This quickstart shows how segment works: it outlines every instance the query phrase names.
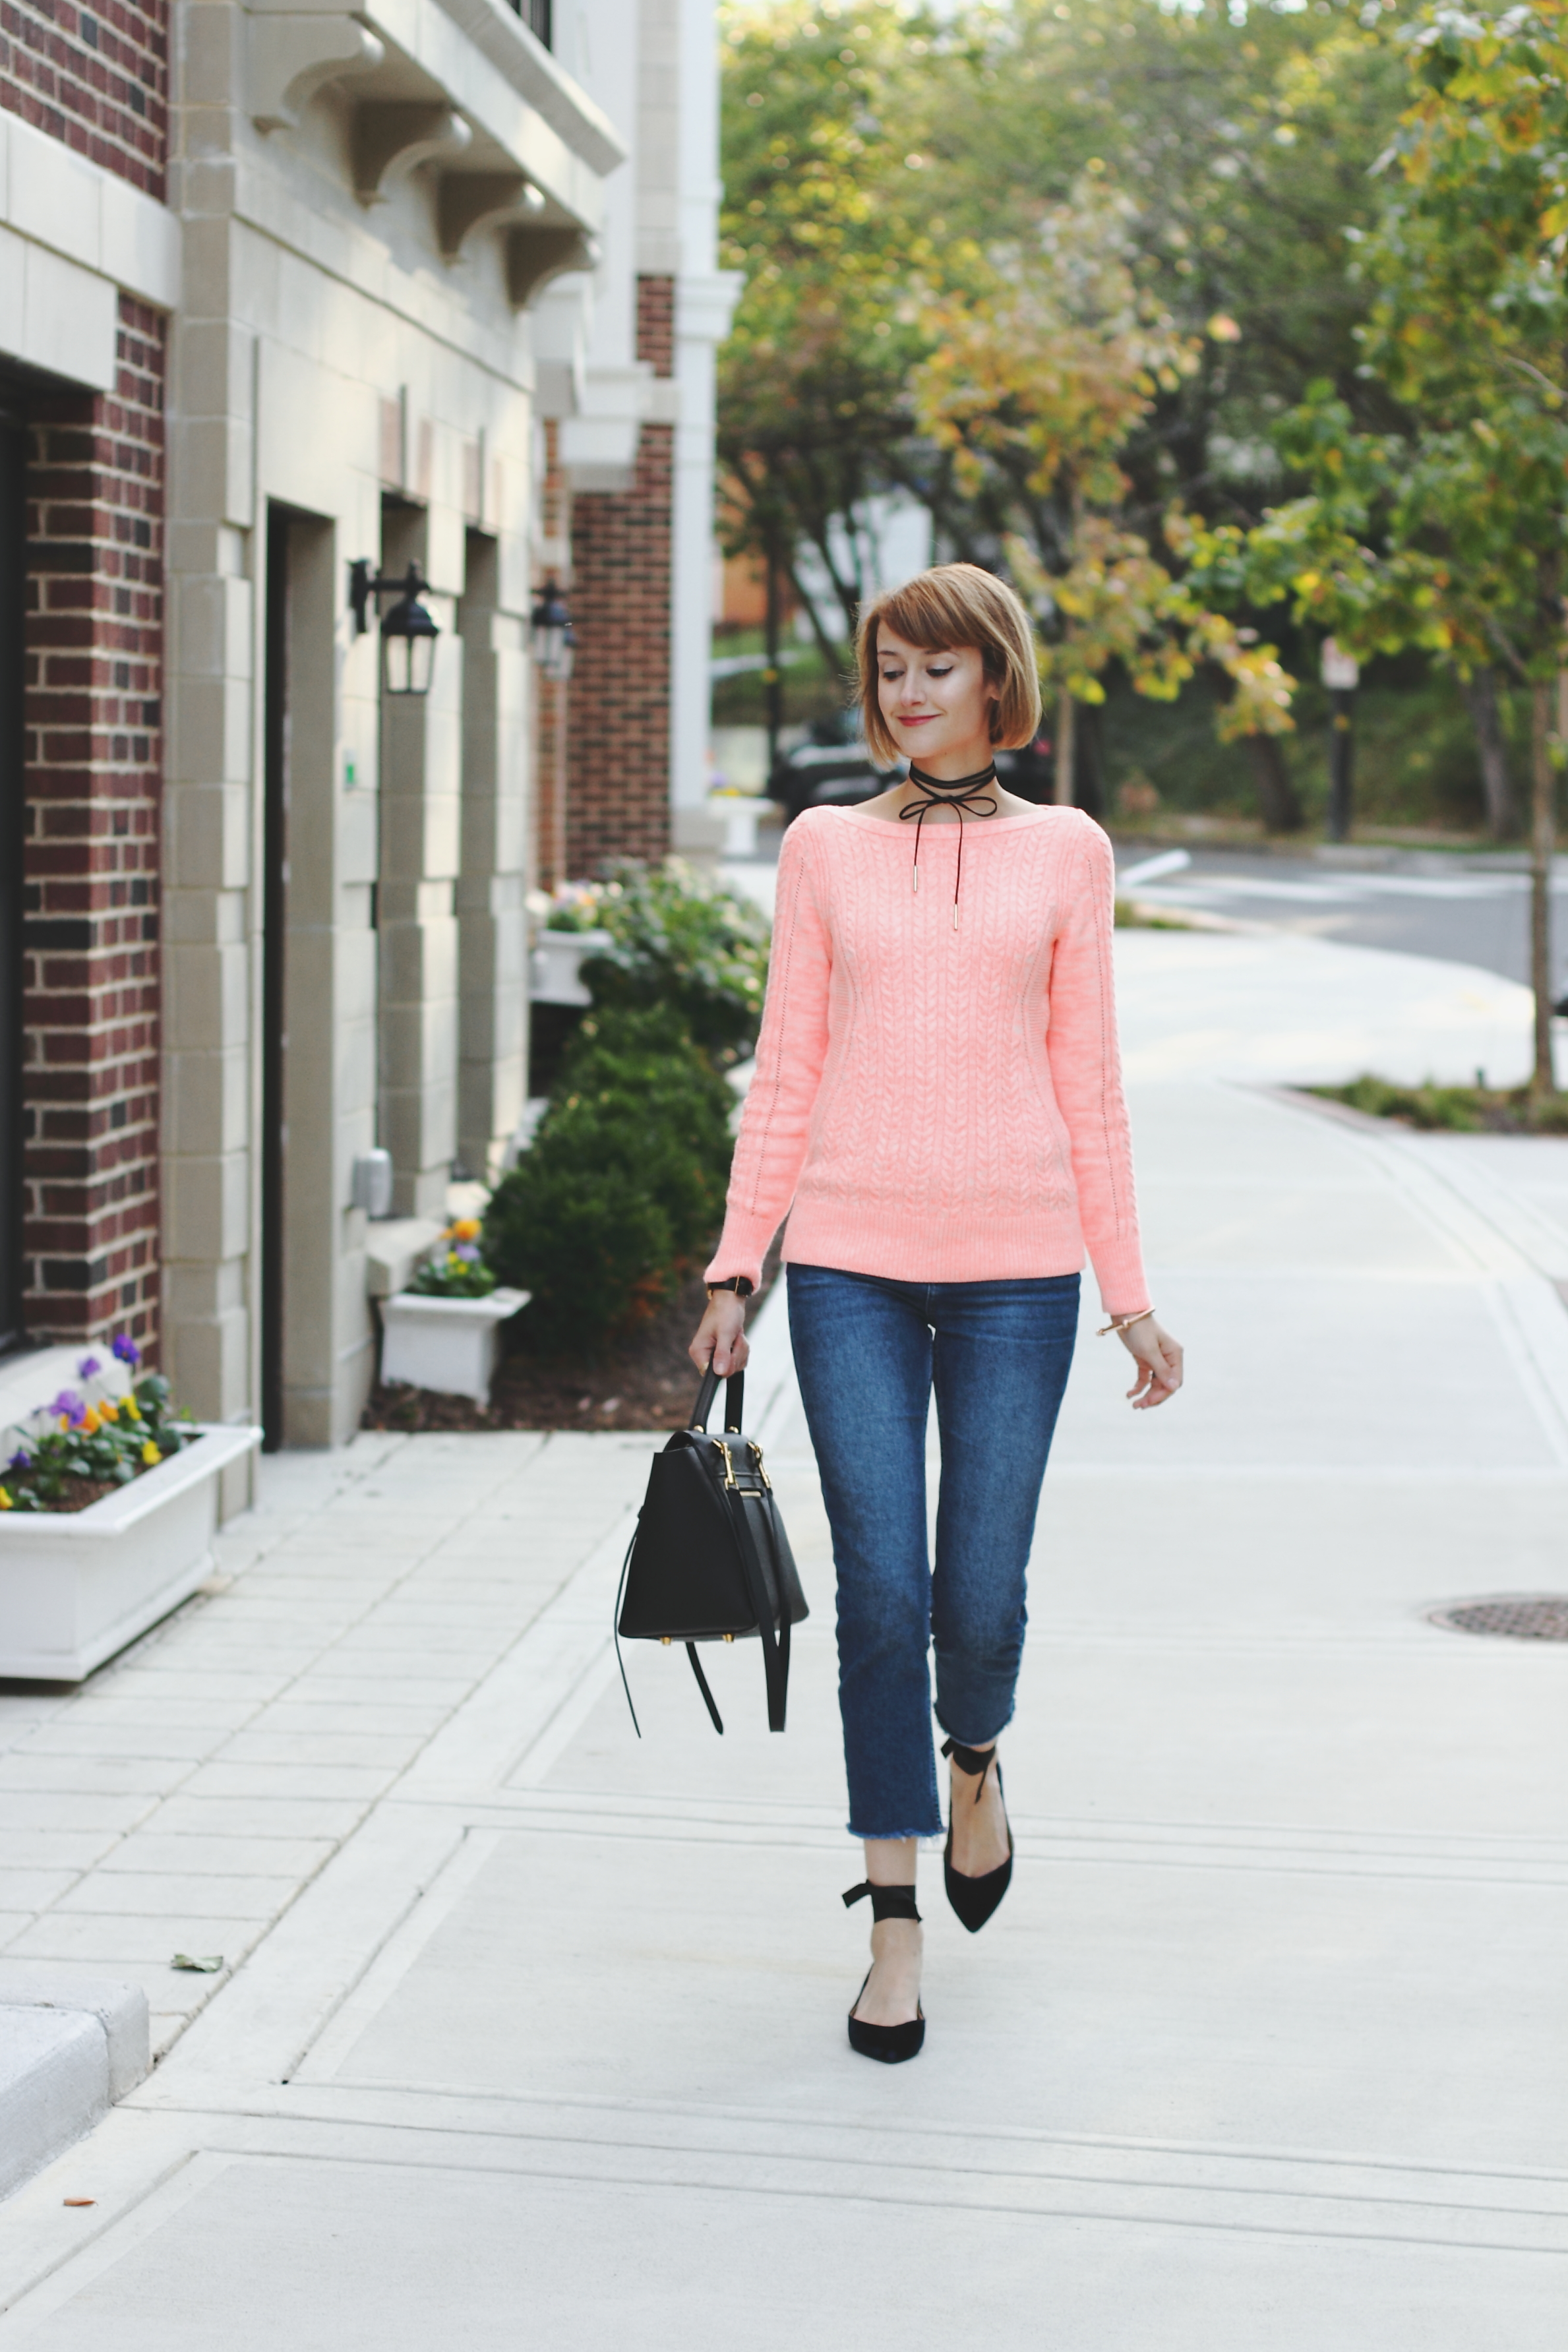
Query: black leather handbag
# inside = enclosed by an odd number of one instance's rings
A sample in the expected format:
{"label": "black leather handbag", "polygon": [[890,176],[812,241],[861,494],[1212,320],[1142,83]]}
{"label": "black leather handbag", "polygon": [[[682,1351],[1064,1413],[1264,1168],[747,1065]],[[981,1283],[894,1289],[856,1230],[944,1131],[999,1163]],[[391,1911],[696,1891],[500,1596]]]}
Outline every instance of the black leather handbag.
{"label": "black leather handbag", "polygon": [[711,1434],[707,1426],[720,1382],[711,1370],[702,1378],[690,1425],[674,1433],[655,1458],[647,1492],[623,1569],[616,1603],[617,1659],[637,1736],[641,1734],[619,1652],[619,1639],[682,1643],[716,1731],[724,1727],[698,1656],[698,1643],[759,1637],[763,1646],[770,1731],[784,1730],[792,1625],[806,1618],[807,1607],[760,1447],[742,1432],[745,1377],[740,1372],[727,1380],[723,1435]]}

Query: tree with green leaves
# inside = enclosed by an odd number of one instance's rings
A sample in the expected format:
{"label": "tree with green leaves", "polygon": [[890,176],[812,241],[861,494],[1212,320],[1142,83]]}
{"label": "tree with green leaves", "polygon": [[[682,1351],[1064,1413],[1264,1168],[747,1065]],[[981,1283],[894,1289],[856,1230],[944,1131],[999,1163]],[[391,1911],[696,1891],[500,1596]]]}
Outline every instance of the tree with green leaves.
{"label": "tree with green leaves", "polygon": [[1372,296],[1363,363],[1407,420],[1397,432],[1358,434],[1349,406],[1321,383],[1281,436],[1288,457],[1312,487],[1247,533],[1224,524],[1192,535],[1193,577],[1212,594],[1259,605],[1289,595],[1299,620],[1317,625],[1355,655],[1419,645],[1468,679],[1500,671],[1529,694],[1531,712],[1531,976],[1535,997],[1534,1094],[1552,1092],[1550,869],[1568,716],[1568,0],[1537,0],[1534,5],[1465,15],[1435,5],[1406,39],[1410,97],[1385,160],[1395,178],[1380,221],[1362,244],[1362,271]]}
{"label": "tree with green leaves", "polygon": [[1172,318],[1140,284],[1131,229],[1136,207],[1099,173],[1086,173],[1068,202],[1048,207],[1034,236],[992,253],[982,293],[934,298],[922,315],[932,347],[913,375],[917,418],[931,444],[952,456],[956,487],[997,518],[1009,570],[1040,618],[1042,677],[1057,695],[1056,795],[1072,799],[1077,709],[1104,701],[1104,673],[1116,662],[1141,695],[1172,701],[1203,661],[1218,665],[1233,688],[1219,715],[1226,737],[1289,729],[1290,684],[1272,648],[1198,602],[1125,519],[1131,487],[1121,455],[1162,392],[1173,391],[1200,366],[1198,339],[1179,333]]}

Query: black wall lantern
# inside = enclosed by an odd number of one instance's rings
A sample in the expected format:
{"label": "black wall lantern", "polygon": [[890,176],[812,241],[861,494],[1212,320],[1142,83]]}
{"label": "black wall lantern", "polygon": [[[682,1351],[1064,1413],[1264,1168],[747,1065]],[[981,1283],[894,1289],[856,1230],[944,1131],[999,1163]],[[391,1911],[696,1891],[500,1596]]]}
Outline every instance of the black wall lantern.
{"label": "black wall lantern", "polygon": [[563,683],[570,679],[576,641],[566,599],[557,583],[552,581],[541,592],[531,617],[533,658],[543,674],[553,681]]}
{"label": "black wall lantern", "polygon": [[356,621],[356,635],[368,631],[370,598],[391,594],[399,598],[381,622],[384,683],[390,695],[422,697],[428,693],[432,680],[435,646],[439,628],[420,599],[427,588],[416,563],[411,562],[404,577],[373,576],[370,562],[363,559],[351,563],[350,602]]}

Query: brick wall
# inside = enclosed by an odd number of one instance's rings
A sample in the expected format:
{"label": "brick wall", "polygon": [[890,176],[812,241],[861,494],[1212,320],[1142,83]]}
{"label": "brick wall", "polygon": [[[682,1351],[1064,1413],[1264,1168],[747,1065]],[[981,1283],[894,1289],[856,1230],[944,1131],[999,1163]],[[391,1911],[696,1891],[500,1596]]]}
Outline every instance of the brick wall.
{"label": "brick wall", "polygon": [[[632,487],[626,494],[583,493],[572,501],[572,607],[579,643],[569,695],[567,863],[573,877],[589,876],[605,859],[624,855],[658,860],[669,845],[670,615],[673,428],[668,425],[643,425]],[[667,378],[673,371],[674,281],[668,277],[644,276],[637,280],[637,356]]]}
{"label": "brick wall", "polygon": [[163,527],[165,324],[158,313],[121,295],[116,391],[32,404],[29,414],[26,747],[27,801],[24,921],[25,1316],[30,1339],[71,1340],[122,1328],[155,1346],[158,1289],[159,862]]}
{"label": "brick wall", "polygon": [[90,7],[59,0],[0,0],[0,105],[153,196],[164,198],[168,86],[168,11],[166,0],[93,0]]}

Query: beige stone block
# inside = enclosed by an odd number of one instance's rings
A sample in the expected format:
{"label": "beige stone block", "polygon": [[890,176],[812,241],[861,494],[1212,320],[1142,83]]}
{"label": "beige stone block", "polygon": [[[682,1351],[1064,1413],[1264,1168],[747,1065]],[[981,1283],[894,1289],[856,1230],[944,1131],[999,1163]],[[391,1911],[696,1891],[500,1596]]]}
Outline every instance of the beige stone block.
{"label": "beige stone block", "polygon": [[176,677],[172,685],[167,774],[172,782],[218,784],[245,779],[251,768],[251,688],[239,678]]}
{"label": "beige stone block", "polygon": [[248,329],[234,320],[222,317],[194,317],[182,320],[176,327],[174,353],[180,414],[184,419],[251,419],[253,404],[255,338]]}
{"label": "beige stone block", "polygon": [[165,1245],[172,1258],[213,1260],[236,1255],[245,1248],[248,1238],[248,1160],[246,1153],[235,1151],[209,1158],[167,1158],[163,1168]]}
{"label": "beige stone block", "polygon": [[171,1052],[218,1047],[244,1041],[248,1033],[248,956],[243,945],[173,948],[165,951],[165,1043]]}
{"label": "beige stone block", "polygon": [[458,925],[454,918],[439,921],[384,924],[380,931],[380,997],[383,1007],[405,1006],[438,1000],[452,1000],[457,995]]}
{"label": "beige stone block", "polygon": [[172,890],[231,894],[243,890],[249,877],[251,845],[249,792],[237,782],[184,782],[171,781],[165,790],[165,875]]}
{"label": "beige stone block", "polygon": [[174,1320],[194,1324],[214,1321],[246,1307],[247,1262],[244,1256],[217,1260],[177,1260],[164,1256],[164,1295],[166,1314]]}
{"label": "beige stone block", "polygon": [[186,1318],[172,1315],[166,1318],[164,1342],[170,1377],[177,1398],[203,1420],[226,1421],[243,1417],[254,1410],[249,1387],[249,1316],[241,1305],[209,1317]]}
{"label": "beige stone block", "polygon": [[[236,240],[245,234],[227,216],[188,216],[184,226],[184,287],[183,315],[186,320],[226,319],[237,314],[239,307],[235,299],[234,269]],[[248,281],[255,272],[254,241],[247,237],[246,273]]]}
{"label": "beige stone block", "polygon": [[250,528],[254,520],[251,433],[248,425],[235,418],[195,419],[177,423],[172,436],[171,509],[175,517],[195,519],[216,517],[240,528]]}
{"label": "beige stone block", "polygon": [[163,923],[165,940],[175,945],[222,946],[245,944],[247,894],[241,889],[196,888],[166,890],[163,899]]}
{"label": "beige stone block", "polygon": [[[379,1105],[378,1129],[383,1144],[392,1151],[399,1186],[410,1176],[447,1164],[456,1150],[456,1104],[455,1085],[403,1088],[384,1085]],[[437,1213],[436,1208],[421,1208],[404,1198],[400,1191],[394,1202],[396,1214]]]}
{"label": "beige stone block", "polygon": [[226,1051],[167,1055],[163,1063],[163,1118],[165,1152],[176,1155],[226,1154],[244,1149],[248,1137],[249,1086],[248,1055],[240,1047]]}
{"label": "beige stone block", "polygon": [[222,678],[248,680],[252,673],[253,593],[250,582],[241,577],[213,575],[175,579],[172,583],[174,612],[174,657],[172,667],[176,680]]}

